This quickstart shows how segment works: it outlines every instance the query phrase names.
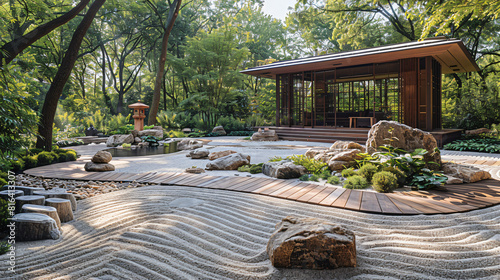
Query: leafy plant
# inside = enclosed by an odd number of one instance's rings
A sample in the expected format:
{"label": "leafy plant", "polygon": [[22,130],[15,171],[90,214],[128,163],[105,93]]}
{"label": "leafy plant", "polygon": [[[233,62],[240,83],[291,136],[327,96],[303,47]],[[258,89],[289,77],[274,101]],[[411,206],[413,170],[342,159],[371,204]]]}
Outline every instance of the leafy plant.
{"label": "leafy plant", "polygon": [[309,181],[309,174],[305,174],[301,176],[299,178],[300,181]]}
{"label": "leafy plant", "polygon": [[358,174],[357,171],[354,170],[354,168],[348,168],[341,171],[341,173],[342,177],[347,178]]}
{"label": "leafy plant", "polygon": [[409,185],[413,186],[419,190],[427,190],[440,186],[444,185],[448,178],[442,173],[440,172],[436,172],[426,168],[425,168],[418,174],[413,176],[409,184]]}
{"label": "leafy plant", "polygon": [[157,137],[150,135],[146,135],[148,136],[142,136],[141,139],[142,139],[144,143],[145,142],[149,143],[150,146],[154,147],[159,145],[158,141],[161,139],[155,138]]}
{"label": "leafy plant", "polygon": [[227,134],[229,136],[251,136],[255,133],[252,131],[232,131]]}
{"label": "leafy plant", "polygon": [[198,131],[196,132],[192,132],[188,134],[188,137],[193,138],[205,137],[205,133],[207,133],[202,131]]}
{"label": "leafy plant", "polygon": [[392,173],[388,171],[382,171],[373,175],[372,182],[373,188],[378,192],[386,193],[388,192],[392,192],[398,185],[398,180],[397,176]]}
{"label": "leafy plant", "polygon": [[398,184],[401,187],[403,187],[406,181],[406,177],[404,173],[398,169],[394,167],[390,166],[382,168],[384,169],[381,170],[384,171],[390,172],[396,176]]}
{"label": "leafy plant", "polygon": [[157,123],[165,129],[180,129],[181,125],[177,122],[176,117],[177,119],[177,114],[167,111],[161,111],[157,116]]}
{"label": "leafy plant", "polygon": [[131,146],[131,144],[129,143],[123,143],[122,146],[122,148],[130,148]]}
{"label": "leafy plant", "polygon": [[181,131],[171,130],[165,133],[164,132],[164,137],[173,138],[185,138],[186,136],[187,135],[183,132]]}
{"label": "leafy plant", "polygon": [[341,182],[340,181],[339,177],[335,176],[330,176],[329,178],[328,176],[327,183],[335,185],[337,185]]}
{"label": "leafy plant", "polygon": [[242,165],[244,166],[240,166],[237,170],[240,172],[250,172],[251,165]]}
{"label": "leafy plant", "polygon": [[444,145],[444,149],[448,150],[465,151],[472,151],[492,153],[500,153],[500,140],[496,139],[486,138],[476,138],[472,139],[467,139],[457,140],[450,143]]}
{"label": "leafy plant", "polygon": [[252,165],[249,172],[252,174],[255,174],[262,173],[263,165],[263,163],[258,164]]}
{"label": "leafy plant", "polygon": [[10,250],[11,245],[6,241],[0,241],[0,255],[2,255],[6,253]]}
{"label": "leafy plant", "polygon": [[38,154],[38,166],[48,165],[54,162],[54,155],[49,152],[45,151]]}
{"label": "leafy plant", "polygon": [[313,181],[318,182],[320,178],[320,176],[316,174],[311,174],[309,177],[309,181]]}
{"label": "leafy plant", "polygon": [[369,163],[362,166],[361,167],[358,172],[358,174],[366,178],[368,182],[370,182],[372,181],[372,177],[377,171],[378,173],[378,167],[371,163]]}
{"label": "leafy plant", "polygon": [[343,187],[349,189],[363,189],[368,187],[369,185],[368,181],[363,177],[358,175],[354,175],[349,177],[345,180]]}
{"label": "leafy plant", "polygon": [[269,162],[278,162],[283,160],[283,158],[279,156],[275,156],[271,157],[268,161]]}
{"label": "leafy plant", "polygon": [[291,159],[293,163],[297,165],[301,165],[305,167],[310,173],[315,174],[320,174],[323,170],[327,168],[328,164],[321,161],[310,158],[304,155],[293,155],[286,158]]}
{"label": "leafy plant", "polygon": [[329,169],[326,169],[322,171],[320,175],[320,178],[323,179],[327,180],[330,176],[331,178],[331,173]]}

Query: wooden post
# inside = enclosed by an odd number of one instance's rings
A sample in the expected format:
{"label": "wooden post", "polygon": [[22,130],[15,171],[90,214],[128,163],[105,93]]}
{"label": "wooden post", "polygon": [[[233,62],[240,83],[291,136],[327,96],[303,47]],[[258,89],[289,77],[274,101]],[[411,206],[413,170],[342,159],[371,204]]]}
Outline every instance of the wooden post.
{"label": "wooden post", "polygon": [[58,198],[48,198],[46,201],[46,206],[51,206],[55,208],[56,208],[57,212],[62,223],[70,221],[74,219],[72,210],[71,208],[71,204],[70,200]]}
{"label": "wooden post", "polygon": [[22,208],[22,212],[25,213],[37,213],[46,215],[50,217],[55,220],[56,223],[58,228],[61,229],[61,224],[56,208],[50,206],[46,206],[29,204],[25,204]]}

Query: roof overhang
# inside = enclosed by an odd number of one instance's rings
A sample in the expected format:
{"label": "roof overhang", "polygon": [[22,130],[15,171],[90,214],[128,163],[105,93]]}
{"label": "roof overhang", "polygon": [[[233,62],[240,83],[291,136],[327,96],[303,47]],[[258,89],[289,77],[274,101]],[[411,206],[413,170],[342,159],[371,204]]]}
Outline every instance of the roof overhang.
{"label": "roof overhang", "polygon": [[273,63],[241,71],[241,73],[262,77],[275,79],[277,74],[297,73],[305,71],[321,71],[344,67],[375,63],[381,63],[410,58],[433,56],[441,65],[443,74],[470,72],[479,71],[479,68],[475,61],[466,48],[462,41],[457,39],[427,39],[429,40],[397,44],[359,50],[310,57],[278,62]]}

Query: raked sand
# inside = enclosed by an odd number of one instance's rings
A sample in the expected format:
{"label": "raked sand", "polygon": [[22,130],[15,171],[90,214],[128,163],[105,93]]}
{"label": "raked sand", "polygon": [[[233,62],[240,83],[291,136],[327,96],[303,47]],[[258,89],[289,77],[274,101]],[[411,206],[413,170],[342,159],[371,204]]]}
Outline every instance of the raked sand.
{"label": "raked sand", "polygon": [[[493,279],[500,279],[500,206],[460,214],[425,216],[384,216],[313,205],[257,195],[227,191],[173,186],[150,186],[110,193],[80,201],[75,220],[63,225],[64,234],[62,239],[21,243],[17,245],[17,275],[11,279],[245,279]],[[290,269],[277,269],[272,266],[264,249],[276,223],[288,215],[318,217],[342,224],[354,231],[356,235],[358,267],[321,271]],[[6,256],[2,255],[0,270],[6,271]],[[14,275],[2,274],[0,278],[5,279]]]}

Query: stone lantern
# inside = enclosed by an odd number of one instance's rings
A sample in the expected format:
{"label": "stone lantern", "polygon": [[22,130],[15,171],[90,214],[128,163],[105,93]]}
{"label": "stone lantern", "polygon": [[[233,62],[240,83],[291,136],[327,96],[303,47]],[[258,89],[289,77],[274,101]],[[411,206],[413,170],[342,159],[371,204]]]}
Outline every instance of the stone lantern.
{"label": "stone lantern", "polygon": [[134,129],[138,131],[142,131],[144,128],[144,124],[145,114],[144,110],[148,108],[149,108],[149,106],[140,102],[140,99],[139,102],[129,105],[128,107],[133,109],[134,110],[133,114],[134,122]]}

